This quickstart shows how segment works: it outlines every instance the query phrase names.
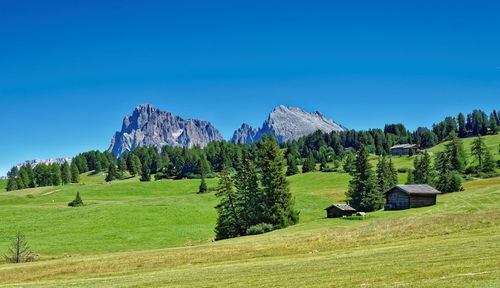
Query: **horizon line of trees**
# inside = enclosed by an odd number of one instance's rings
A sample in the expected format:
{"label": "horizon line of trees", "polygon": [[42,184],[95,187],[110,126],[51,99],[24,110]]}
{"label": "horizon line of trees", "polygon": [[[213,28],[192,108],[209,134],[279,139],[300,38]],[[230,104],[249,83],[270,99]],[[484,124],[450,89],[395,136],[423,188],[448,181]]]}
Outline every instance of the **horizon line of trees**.
{"label": "horizon line of trees", "polygon": [[[247,149],[251,155],[256,155],[257,144],[239,144],[223,141],[214,141],[203,148],[197,147],[189,148],[164,146],[161,150],[151,147],[140,147],[117,158],[110,152],[91,151],[79,154],[73,158],[71,164],[40,164],[35,167],[27,165],[12,168],[8,175],[8,191],[29,188],[79,182],[79,174],[92,171],[96,174],[103,172],[107,174],[106,181],[122,179],[128,175],[141,177],[141,181],[166,179],[201,178],[213,178],[225,167],[230,171],[236,171],[239,167],[243,149]],[[442,121],[433,125],[432,130],[421,126],[411,133],[403,124],[386,124],[384,129],[372,129],[365,131],[352,130],[341,132],[324,133],[320,131],[293,141],[280,144],[284,150],[287,167],[287,176],[316,171],[316,164],[320,164],[319,171],[336,172],[342,167],[346,173],[354,172],[355,152],[363,145],[368,152],[378,155],[389,155],[391,146],[404,143],[418,144],[422,149],[429,148],[449,139],[451,134],[460,138],[498,133],[500,125],[500,116],[495,109],[488,116],[483,110],[474,110],[466,115],[460,113],[455,117],[447,117]],[[302,172],[297,168],[302,164]],[[333,167],[329,167],[329,163],[333,163]]]}

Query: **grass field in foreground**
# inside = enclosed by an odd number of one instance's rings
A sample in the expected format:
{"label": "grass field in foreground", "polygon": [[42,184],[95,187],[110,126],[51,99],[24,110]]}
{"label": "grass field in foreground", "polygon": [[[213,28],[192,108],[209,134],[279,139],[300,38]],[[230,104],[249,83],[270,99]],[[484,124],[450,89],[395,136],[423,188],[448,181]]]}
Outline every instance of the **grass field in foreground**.
{"label": "grass field in foreground", "polygon": [[62,258],[18,265],[0,265],[0,284],[6,286],[19,284],[25,287],[155,287],[159,286],[180,287],[327,287],[331,286],[362,287],[498,287],[500,283],[500,177],[486,180],[476,180],[465,184],[465,191],[440,196],[436,206],[402,211],[376,212],[363,221],[339,219],[319,219],[265,235],[246,237],[188,247],[143,251],[137,251]]}

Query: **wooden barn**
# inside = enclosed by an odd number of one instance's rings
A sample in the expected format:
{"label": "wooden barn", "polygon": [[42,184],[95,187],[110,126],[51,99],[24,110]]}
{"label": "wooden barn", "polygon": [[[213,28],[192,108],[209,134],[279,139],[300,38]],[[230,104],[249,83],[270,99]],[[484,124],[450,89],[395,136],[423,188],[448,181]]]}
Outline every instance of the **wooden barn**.
{"label": "wooden barn", "polygon": [[442,193],[441,192],[426,184],[420,184],[416,185],[397,185],[385,192],[386,202],[384,210],[400,210],[435,205],[437,196],[437,195]]}
{"label": "wooden barn", "polygon": [[346,204],[333,204],[333,205],[325,209],[327,212],[327,217],[330,218],[337,218],[345,216],[350,216],[356,213],[355,209]]}
{"label": "wooden barn", "polygon": [[400,145],[395,145],[390,148],[392,156],[400,156],[414,154],[417,152],[417,146],[414,144],[398,144]]}

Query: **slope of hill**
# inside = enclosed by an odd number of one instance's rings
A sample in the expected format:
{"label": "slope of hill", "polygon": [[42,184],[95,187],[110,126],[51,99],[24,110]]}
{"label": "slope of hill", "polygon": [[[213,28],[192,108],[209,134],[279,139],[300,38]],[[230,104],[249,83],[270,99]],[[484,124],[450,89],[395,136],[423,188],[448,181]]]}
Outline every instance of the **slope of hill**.
{"label": "slope of hill", "polygon": [[218,130],[210,123],[206,121],[190,119],[185,120],[168,112],[163,112],[152,106],[147,104],[138,106],[133,113],[124,119],[121,131],[116,133],[113,137],[111,145],[108,150],[117,156],[121,155],[127,151],[131,151],[140,146],[149,146],[159,148],[165,145],[190,147],[197,146],[205,146],[211,141],[223,139]]}
{"label": "slope of hill", "polygon": [[[0,265],[0,284],[20,284],[24,287],[69,287],[104,287],[127,286],[143,287],[160,286],[187,286],[194,287],[227,286],[245,287],[251,284],[256,287],[274,286],[289,287],[322,287],[332,285],[332,280],[350,286],[387,287],[388,283],[395,286],[444,287],[485,286],[494,287],[500,284],[500,270],[498,266],[500,231],[500,178],[467,182],[464,192],[447,194],[440,197],[436,206],[410,210],[390,212],[380,211],[372,214],[364,221],[337,219],[323,219],[323,212],[306,213],[312,217],[293,227],[268,234],[180,248],[145,251],[136,247],[128,247],[128,252],[102,255],[63,257],[20,265]],[[300,202],[310,197],[321,197],[326,194],[325,204],[331,201],[329,196],[344,190],[345,186],[337,181],[328,181],[329,185],[322,186],[317,182],[324,181],[327,174],[315,173],[292,178],[292,189]],[[125,235],[114,237],[112,242],[124,241],[129,243],[135,232],[144,233],[143,229],[136,227]],[[184,231],[161,223],[166,235]],[[75,241],[74,236],[64,239],[73,243],[66,247],[72,251],[84,241]],[[115,205],[126,205],[126,201],[134,201],[135,196],[118,195],[121,203]],[[22,207],[33,207],[22,199],[7,206]],[[110,194],[104,192],[100,201],[110,201]],[[161,235],[149,234],[150,242]],[[152,214],[146,213],[145,219],[153,220]],[[83,236],[89,232],[82,228],[79,236]],[[184,192],[170,195],[176,199]],[[324,207],[320,203],[310,211]],[[148,241],[142,240],[146,247]]]}
{"label": "slope of hill", "polygon": [[[264,235],[246,237],[213,243],[216,199],[213,193],[200,195],[196,194],[200,180],[171,180],[143,183],[134,178],[103,185],[104,175],[81,175],[82,184],[30,189],[11,192],[0,192],[0,253],[6,251],[12,236],[18,231],[24,231],[33,250],[39,255],[37,262],[18,265],[0,263],[0,286],[47,287],[185,286],[194,287],[235,286],[326,287],[337,281],[347,286],[385,287],[389,286],[448,287],[495,287],[500,285],[500,271],[498,267],[500,232],[500,177],[463,183],[466,191],[439,196],[437,206],[401,211],[380,211],[371,213],[363,220],[325,219],[324,208],[333,202],[343,202],[350,176],[344,173],[324,173],[316,172],[289,177],[291,190],[302,218],[298,225]],[[75,197],[77,191],[88,206],[69,209],[66,204]],[[411,168],[413,157],[392,158],[397,168]],[[493,152],[500,142],[500,135],[484,137]],[[207,179],[210,188],[216,185],[217,179]],[[464,139],[465,146],[468,150],[472,139]],[[441,145],[430,150],[436,152],[445,147]],[[400,182],[404,182],[404,173],[400,173]]]}
{"label": "slope of hill", "polygon": [[309,113],[299,108],[284,106],[282,105],[275,108],[270,114],[268,118],[260,129],[256,129],[247,124],[243,124],[242,127],[235,131],[232,138],[232,142],[236,143],[245,144],[253,143],[261,140],[263,135],[271,133],[276,136],[278,142],[284,142],[297,139],[301,137],[309,135],[319,130],[328,133],[334,131],[344,131],[345,128],[318,112]]}

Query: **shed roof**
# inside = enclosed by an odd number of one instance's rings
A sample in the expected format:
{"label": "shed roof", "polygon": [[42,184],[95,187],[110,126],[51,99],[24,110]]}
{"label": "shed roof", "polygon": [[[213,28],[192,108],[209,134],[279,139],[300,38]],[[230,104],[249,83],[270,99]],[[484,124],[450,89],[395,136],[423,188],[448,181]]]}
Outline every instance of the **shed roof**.
{"label": "shed roof", "polygon": [[395,145],[390,148],[391,150],[394,149],[409,149],[416,148],[416,145],[414,144],[397,144],[399,145]]}
{"label": "shed roof", "polygon": [[330,208],[334,207],[340,210],[347,211],[356,211],[355,209],[350,206],[346,204],[334,204],[325,209],[326,210],[330,209]]}
{"label": "shed roof", "polygon": [[431,186],[426,184],[413,184],[411,185],[397,185],[391,188],[384,193],[385,194],[396,188],[407,194],[411,195],[414,194],[440,194],[442,193]]}

